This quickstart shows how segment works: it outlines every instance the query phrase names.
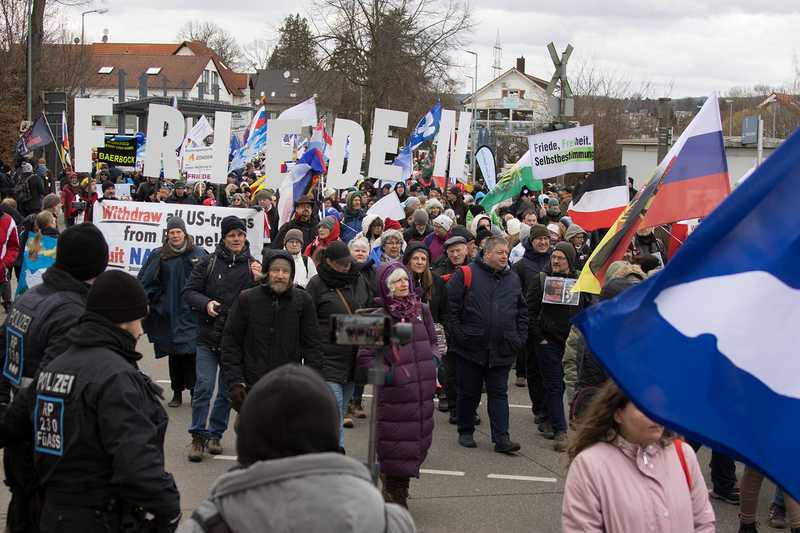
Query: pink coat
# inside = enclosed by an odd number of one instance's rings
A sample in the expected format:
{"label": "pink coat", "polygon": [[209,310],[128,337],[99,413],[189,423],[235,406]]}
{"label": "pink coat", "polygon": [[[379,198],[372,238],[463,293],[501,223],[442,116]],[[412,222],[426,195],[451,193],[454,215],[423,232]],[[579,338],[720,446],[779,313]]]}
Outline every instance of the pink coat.
{"label": "pink coat", "polygon": [[686,443],[682,445],[692,485],[691,492],[673,443],[666,448],[650,445],[645,450],[620,438],[612,443],[597,443],[579,453],[571,465],[567,476],[562,507],[562,533],[681,533],[694,532],[709,533],[715,531],[715,516],[708,497],[707,489],[694,451]]}

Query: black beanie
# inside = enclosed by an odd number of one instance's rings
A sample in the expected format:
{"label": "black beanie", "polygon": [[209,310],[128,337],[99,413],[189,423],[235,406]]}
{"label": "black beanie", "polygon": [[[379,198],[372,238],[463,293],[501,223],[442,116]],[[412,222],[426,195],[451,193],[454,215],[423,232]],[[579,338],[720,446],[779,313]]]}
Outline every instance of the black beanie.
{"label": "black beanie", "polygon": [[275,369],[264,376],[252,387],[245,400],[240,413],[237,443],[238,462],[245,467],[257,461],[276,459],[313,453],[334,452],[339,451],[339,416],[337,403],[331,390],[317,372],[309,368],[293,364],[288,364]]}
{"label": "black beanie", "polygon": [[98,276],[107,268],[109,251],[104,237],[98,228],[90,223],[81,223],[68,228],[58,236],[55,267],[65,271],[75,278],[81,281],[89,280]]}
{"label": "black beanie", "polygon": [[148,303],[146,294],[140,282],[134,277],[120,270],[111,270],[104,272],[95,279],[88,293],[86,311],[103,315],[111,321],[118,324],[144,318],[148,313]]}
{"label": "black beanie", "polygon": [[534,224],[530,230],[529,237],[531,241],[537,238],[544,237],[550,237],[549,232],[545,226],[541,224]]}
{"label": "black beanie", "polygon": [[577,257],[577,253],[573,245],[570,243],[562,241],[555,245],[554,251],[560,251],[566,256],[569,266],[570,271],[575,270],[576,266]]}
{"label": "black beanie", "polygon": [[221,220],[221,233],[222,239],[230,232],[237,229],[242,231],[246,233],[246,227],[243,221],[238,217],[233,215],[229,215]]}

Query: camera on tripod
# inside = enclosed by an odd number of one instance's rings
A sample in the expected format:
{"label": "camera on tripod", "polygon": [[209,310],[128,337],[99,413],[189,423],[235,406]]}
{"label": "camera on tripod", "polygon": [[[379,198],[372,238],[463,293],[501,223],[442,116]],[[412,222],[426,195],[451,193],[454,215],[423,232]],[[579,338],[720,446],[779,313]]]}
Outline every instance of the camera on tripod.
{"label": "camera on tripod", "polygon": [[409,323],[397,323],[392,325],[390,318],[382,315],[359,315],[338,314],[330,316],[331,324],[330,339],[332,343],[339,345],[376,346],[387,346],[392,343],[403,345],[411,341],[413,334],[413,326]]}

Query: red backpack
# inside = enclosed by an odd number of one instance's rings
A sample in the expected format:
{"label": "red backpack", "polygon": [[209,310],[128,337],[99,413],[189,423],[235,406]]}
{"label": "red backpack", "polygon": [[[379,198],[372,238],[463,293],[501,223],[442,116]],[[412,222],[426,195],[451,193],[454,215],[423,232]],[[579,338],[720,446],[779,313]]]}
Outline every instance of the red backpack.
{"label": "red backpack", "polygon": [[[461,265],[460,268],[463,274],[464,278],[464,286],[467,290],[471,288],[472,279],[472,275],[471,268],[467,265]],[[449,274],[442,275],[442,279],[446,284],[452,276],[453,273]]]}

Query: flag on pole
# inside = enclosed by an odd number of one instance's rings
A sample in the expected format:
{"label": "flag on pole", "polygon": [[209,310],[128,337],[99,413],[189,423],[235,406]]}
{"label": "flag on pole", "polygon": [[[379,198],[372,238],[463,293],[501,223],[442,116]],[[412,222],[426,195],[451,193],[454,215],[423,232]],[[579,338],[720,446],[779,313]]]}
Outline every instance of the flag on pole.
{"label": "flag on pole", "polygon": [[527,187],[531,191],[542,191],[542,181],[534,178],[532,171],[530,157],[530,152],[528,151],[508,170],[502,173],[496,185],[483,199],[480,203],[488,213],[497,204],[518,195],[523,187]]}
{"label": "flag on pole", "polygon": [[592,173],[586,179],[573,193],[573,199],[568,208],[568,214],[574,222],[587,231],[591,231],[602,228],[610,228],[629,203],[629,193],[626,181],[627,176],[625,165],[609,169],[601,170]]}
{"label": "flag on pole", "polygon": [[229,167],[229,172],[242,168],[263,149],[266,143],[267,135],[267,114],[264,106],[261,106],[254,116],[249,127],[245,132],[246,141],[243,141],[243,145],[234,156]]}
{"label": "flag on pole", "polygon": [[[711,95],[692,121],[658,166],[647,185],[628,206],[611,227],[587,261],[572,291],[599,294],[609,265],[613,262],[622,258],[639,227],[650,227],[691,218],[703,217],[716,207],[721,199],[719,192],[720,184],[718,176],[719,162],[725,161],[724,146],[721,142],[710,143],[708,135],[721,134],[719,117],[719,108],[716,95]],[[676,200],[683,197],[682,189],[691,192],[703,201],[689,201],[675,205]],[[661,185],[674,187],[666,197],[661,197]],[[712,188],[713,192],[706,194],[699,184]],[[650,210],[656,210],[656,216],[650,217]],[[679,177],[677,181],[669,177],[674,174]],[[712,178],[706,177],[710,170]],[[705,147],[699,151],[698,146]],[[702,137],[699,141],[694,137]]]}
{"label": "flag on pole", "polygon": [[401,168],[401,181],[408,180],[411,176],[413,168],[412,154],[410,149],[407,147],[402,148],[395,158],[392,164]]}
{"label": "flag on pole", "polygon": [[326,126],[325,117],[319,119],[318,123],[314,127],[312,131],[312,135],[306,147],[306,152],[317,148],[325,158],[329,147],[332,145],[332,139],[326,130]]}
{"label": "flag on pole", "polygon": [[280,113],[277,119],[284,120],[292,119],[301,121],[301,126],[306,127],[313,127],[317,122],[317,108],[314,96],[287,109]]}
{"label": "flag on pole", "polygon": [[66,111],[62,111],[62,119],[60,155],[62,165],[65,169],[72,168],[68,130]]}
{"label": "flag on pole", "polygon": [[423,143],[434,138],[439,128],[441,118],[442,106],[440,101],[437,101],[432,107],[418,122],[407,144],[409,151],[414,150]]}
{"label": "flag on pole", "polygon": [[27,130],[22,133],[16,146],[16,150],[19,155],[23,156],[34,150],[41,148],[55,141],[50,132],[47,124],[44,115],[40,115]]}
{"label": "flag on pole", "polygon": [[294,208],[294,202],[300,197],[307,194],[317,183],[320,175],[327,170],[321,152],[315,148],[310,148],[297,162],[290,171],[288,176],[279,187],[279,200],[278,204],[279,222],[281,226],[291,219]]}
{"label": "flag on pole", "polygon": [[800,412],[800,358],[797,353],[800,306],[800,217],[796,216],[800,197],[800,132],[796,131],[696,229],[661,273],[578,316],[575,321],[593,352],[634,403],[652,419],[689,438],[757,468],[796,499],[800,498],[800,470],[785,462],[800,450],[800,427],[783,421],[795,420]]}
{"label": "flag on pole", "polygon": [[204,139],[213,134],[213,129],[204,114],[193,126],[186,135],[181,147],[179,157],[182,161],[186,148],[201,146]]}

